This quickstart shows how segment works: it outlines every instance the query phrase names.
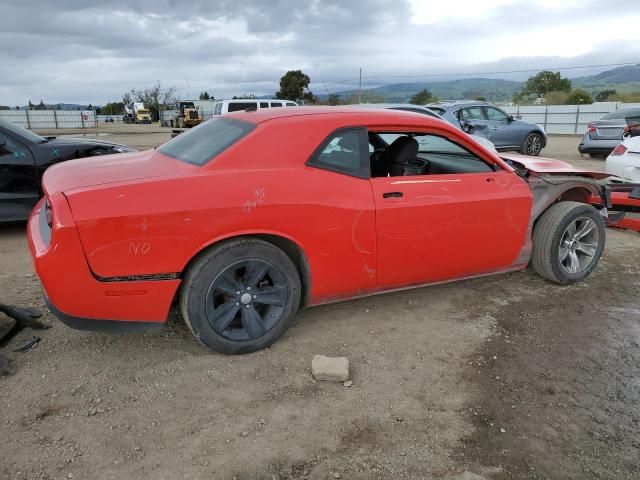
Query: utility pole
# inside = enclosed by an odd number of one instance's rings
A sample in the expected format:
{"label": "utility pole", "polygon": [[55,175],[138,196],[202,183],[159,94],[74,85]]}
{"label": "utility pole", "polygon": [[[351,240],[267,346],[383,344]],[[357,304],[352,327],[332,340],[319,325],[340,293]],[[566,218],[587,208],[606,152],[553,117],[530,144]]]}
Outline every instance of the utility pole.
{"label": "utility pole", "polygon": [[359,82],[358,99],[358,103],[361,104],[362,102],[362,68],[360,68],[359,71]]}

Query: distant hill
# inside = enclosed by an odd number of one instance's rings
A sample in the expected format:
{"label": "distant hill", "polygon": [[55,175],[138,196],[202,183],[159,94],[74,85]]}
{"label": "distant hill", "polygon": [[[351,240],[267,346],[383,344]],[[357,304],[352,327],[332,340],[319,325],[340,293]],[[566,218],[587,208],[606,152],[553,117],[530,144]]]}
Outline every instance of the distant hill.
{"label": "distant hill", "polygon": [[[384,97],[387,102],[406,103],[417,92],[425,88],[440,99],[467,98],[474,98],[478,96],[483,96],[494,101],[509,101],[515,91],[521,87],[521,83],[507,80],[479,78],[446,81],[404,83],[385,85],[364,91],[374,95]],[[337,92],[344,99],[357,94],[357,90]],[[327,98],[321,94],[320,98]]]}
{"label": "distant hill", "polygon": [[[390,84],[368,89],[363,89],[364,96],[372,95],[376,97],[383,97],[385,102],[392,102],[405,103],[416,93],[425,88],[441,100],[450,99],[472,99],[481,96],[492,102],[510,102],[514,92],[522,88],[523,82],[486,78],[468,78],[466,79]],[[590,76],[580,77],[571,79],[574,88],[583,88],[594,93],[607,89],[615,89],[620,93],[627,93],[633,91],[640,91],[640,65],[630,65],[616,68]],[[358,94],[358,90],[347,90],[333,93],[340,95],[343,100]],[[319,98],[326,99],[328,94],[320,94]]]}
{"label": "distant hill", "polygon": [[591,76],[575,78],[571,80],[574,88],[583,88],[591,92],[597,92],[610,89],[614,89],[619,93],[623,94],[640,91],[640,64],[620,67]]}
{"label": "distant hill", "polygon": [[634,82],[640,82],[640,64],[618,67],[612,70],[607,71],[594,75],[586,77],[581,77],[573,79],[574,82],[586,84],[597,83],[616,84]]}

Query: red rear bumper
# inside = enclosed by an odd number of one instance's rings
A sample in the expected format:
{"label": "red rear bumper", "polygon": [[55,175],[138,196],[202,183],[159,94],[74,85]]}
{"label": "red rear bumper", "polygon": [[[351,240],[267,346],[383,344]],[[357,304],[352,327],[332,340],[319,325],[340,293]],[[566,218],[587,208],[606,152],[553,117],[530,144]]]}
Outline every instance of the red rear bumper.
{"label": "red rear bumper", "polygon": [[65,196],[57,192],[49,198],[53,208],[53,227],[50,231],[42,214],[44,199],[39,202],[30,216],[27,229],[29,245],[36,270],[44,289],[47,301],[53,313],[64,322],[75,328],[94,330],[105,330],[123,328],[139,330],[148,327],[160,326],[165,322],[172,302],[180,283],[179,279],[171,280],[106,282],[97,280],[88,267],[83,249]]}

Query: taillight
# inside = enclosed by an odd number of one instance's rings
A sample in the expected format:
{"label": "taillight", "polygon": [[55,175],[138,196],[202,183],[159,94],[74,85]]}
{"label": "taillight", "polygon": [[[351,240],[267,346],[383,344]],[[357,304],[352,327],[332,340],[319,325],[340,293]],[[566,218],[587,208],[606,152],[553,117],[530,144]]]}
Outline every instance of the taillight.
{"label": "taillight", "polygon": [[596,132],[596,127],[593,123],[589,123],[587,127],[587,129],[588,133]]}
{"label": "taillight", "polygon": [[626,145],[620,144],[611,152],[610,156],[619,156],[624,155],[627,151]]}
{"label": "taillight", "polygon": [[52,229],[53,219],[53,213],[49,203],[47,199],[45,202],[45,218],[46,222],[50,229],[51,227]]}

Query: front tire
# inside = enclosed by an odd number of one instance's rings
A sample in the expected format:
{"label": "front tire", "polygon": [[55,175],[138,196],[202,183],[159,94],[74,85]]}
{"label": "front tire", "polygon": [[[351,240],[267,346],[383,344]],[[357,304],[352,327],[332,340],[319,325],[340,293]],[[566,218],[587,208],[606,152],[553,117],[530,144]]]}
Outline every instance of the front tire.
{"label": "front tire", "polygon": [[530,133],[525,139],[523,143],[521,148],[521,152],[526,155],[533,156],[538,156],[543,148],[543,140],[541,135],[537,133]]}
{"label": "front tire", "polygon": [[186,274],[181,292],[180,305],[183,318],[195,337],[206,346],[221,353],[230,354],[250,353],[267,347],[283,335],[293,322],[300,305],[301,287],[299,274],[291,259],[282,251],[270,243],[256,239],[241,239],[227,242],[208,251],[199,258]]}
{"label": "front tire", "polygon": [[604,249],[605,241],[605,226],[603,218],[595,208],[586,204],[574,202],[560,202],[553,205],[540,216],[534,228],[533,235],[533,247],[531,263],[535,271],[541,276],[547,279],[560,284],[568,284],[580,281],[587,277],[596,267]]}

